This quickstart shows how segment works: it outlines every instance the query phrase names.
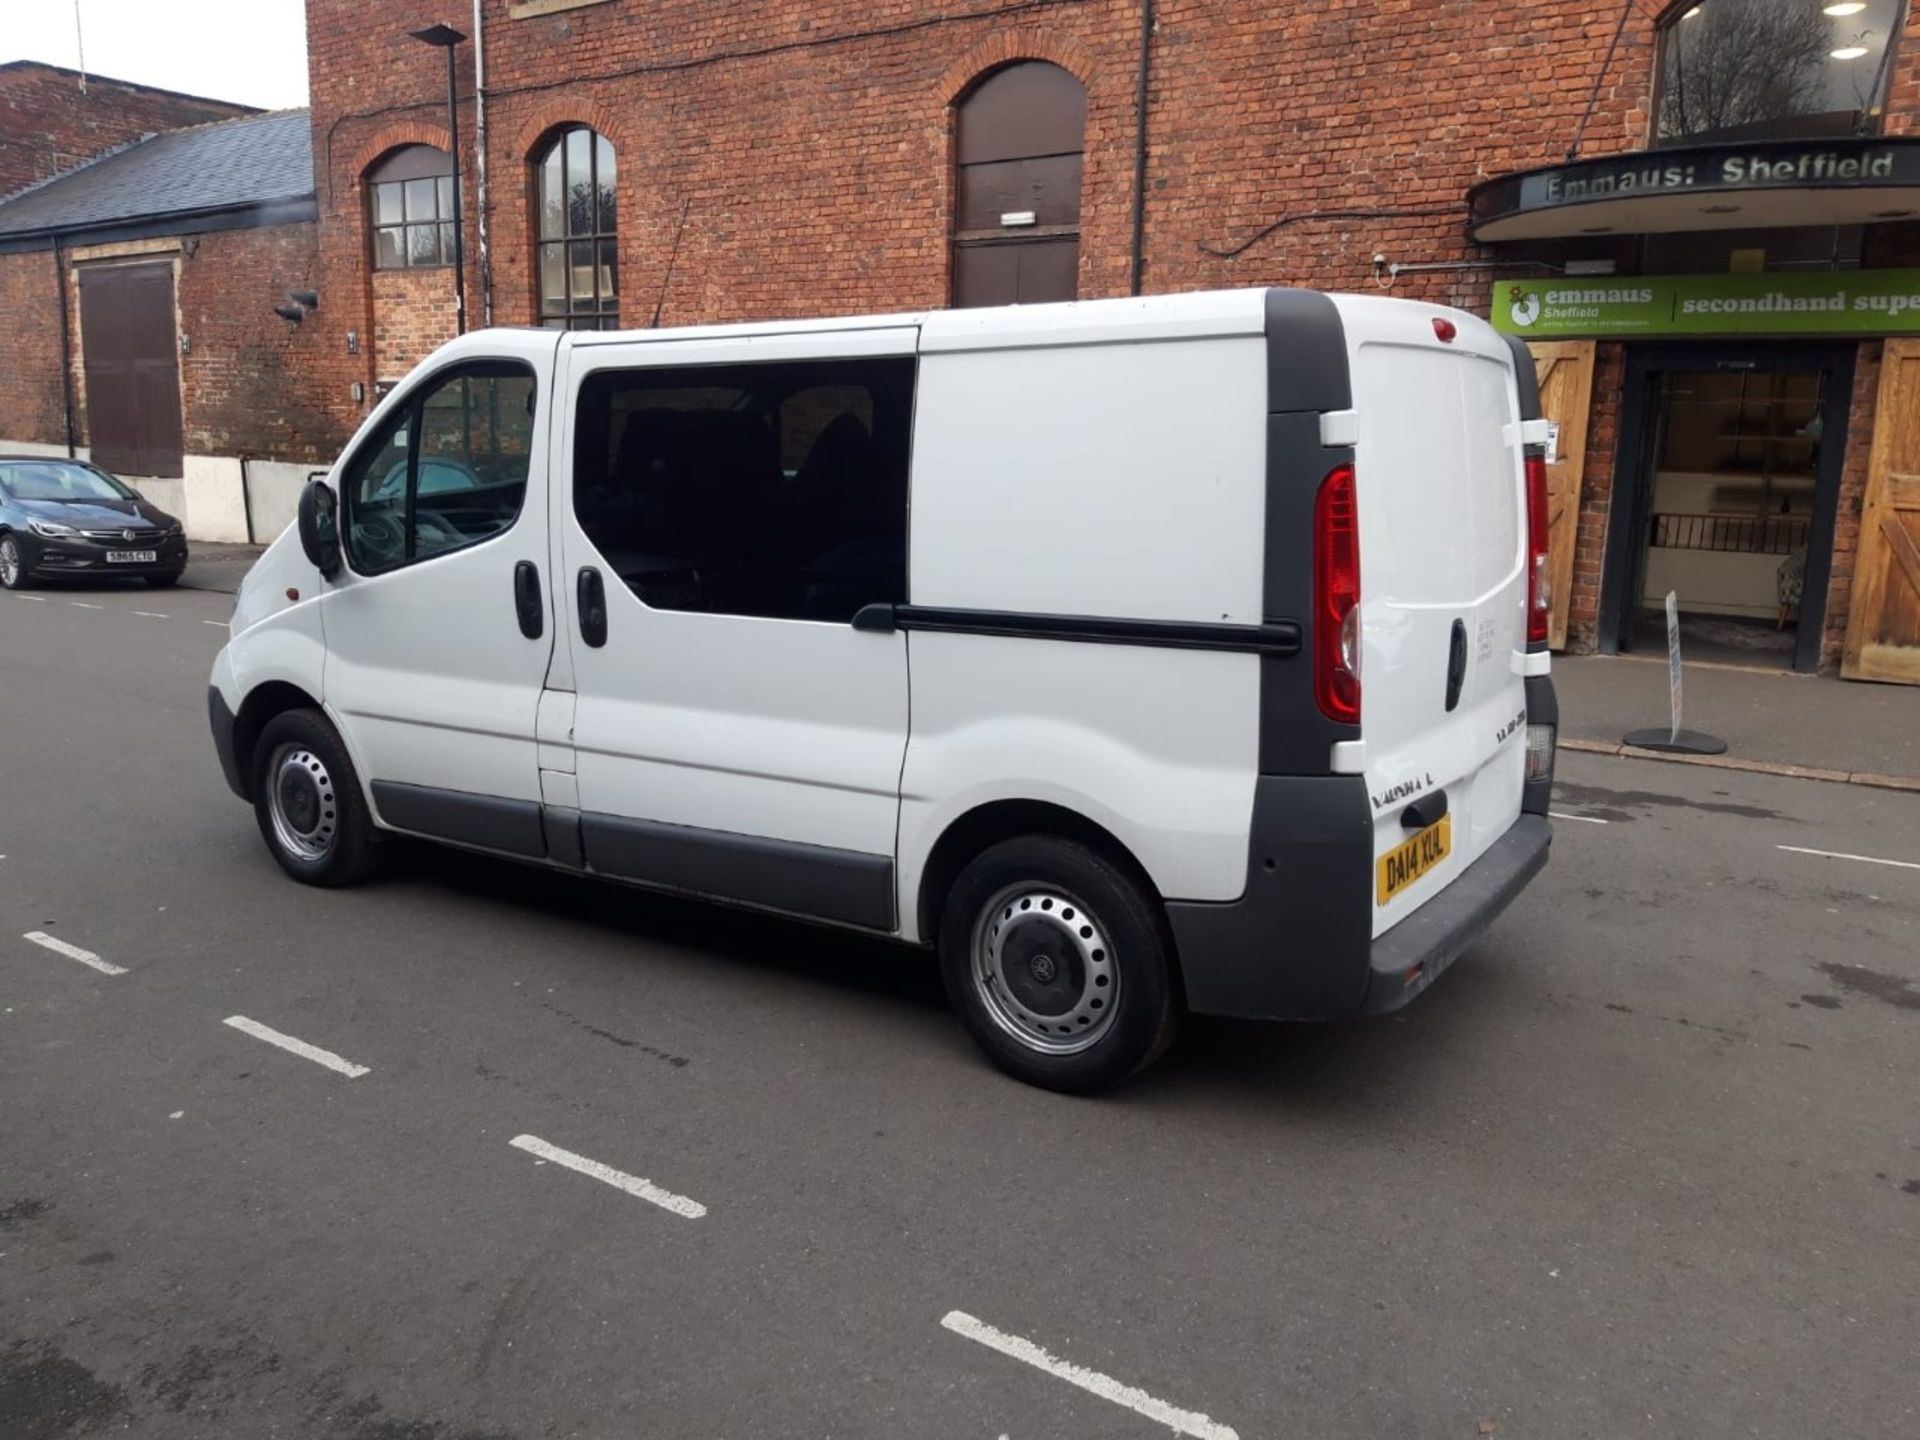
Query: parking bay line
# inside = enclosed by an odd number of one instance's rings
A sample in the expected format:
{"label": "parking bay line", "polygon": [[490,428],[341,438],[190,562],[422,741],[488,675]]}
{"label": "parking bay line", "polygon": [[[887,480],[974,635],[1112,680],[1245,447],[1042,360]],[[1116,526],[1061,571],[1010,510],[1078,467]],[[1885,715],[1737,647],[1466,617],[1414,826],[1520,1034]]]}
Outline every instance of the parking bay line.
{"label": "parking bay line", "polygon": [[203,625],[226,629],[230,628],[229,622],[211,621],[201,620]]}
{"label": "parking bay line", "polygon": [[1057,1358],[1029,1340],[1006,1333],[961,1311],[951,1311],[941,1320],[942,1327],[1171,1428],[1176,1433],[1202,1440],[1238,1440],[1237,1431],[1200,1413],[1181,1410],[1113,1378]]}
{"label": "parking bay line", "polygon": [[1786,845],[1776,845],[1777,850],[1823,858],[1847,860],[1909,870],[1920,870],[1920,863]]}
{"label": "parking bay line", "polygon": [[243,1016],[235,1015],[226,1018],[223,1023],[239,1031],[351,1078],[357,1078],[371,1072],[368,1067],[353,1063],[334,1053],[315,1046]]}
{"label": "parking bay line", "polygon": [[1550,818],[1600,825],[1606,825],[1612,823],[1608,820],[1598,817],[1584,816],[1561,812],[1549,812]]}
{"label": "parking bay line", "polygon": [[646,1179],[630,1175],[580,1155],[559,1148],[534,1136],[524,1134],[511,1139],[510,1145],[545,1160],[598,1180],[685,1218],[697,1219],[707,1215],[706,1207],[698,1202],[662,1189]]}
{"label": "parking bay line", "polygon": [[128,973],[126,969],[105,961],[92,952],[82,949],[43,932],[24,933],[23,939],[110,976],[118,976]]}
{"label": "parking bay line", "polygon": [[84,608],[92,610],[102,610],[106,608],[102,605],[87,602],[73,601],[68,602],[76,608]]}
{"label": "parking bay line", "polygon": [[163,619],[170,618],[169,615],[157,612],[136,611],[132,612],[137,616],[148,618],[159,618]]}

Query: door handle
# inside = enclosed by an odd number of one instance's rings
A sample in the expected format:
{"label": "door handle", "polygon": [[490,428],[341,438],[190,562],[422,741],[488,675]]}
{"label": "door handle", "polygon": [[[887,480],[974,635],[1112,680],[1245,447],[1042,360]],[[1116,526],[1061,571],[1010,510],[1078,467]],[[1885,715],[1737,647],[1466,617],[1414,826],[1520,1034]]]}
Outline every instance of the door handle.
{"label": "door handle", "polygon": [[607,642],[607,616],[604,586],[599,570],[588,565],[578,571],[576,595],[579,623],[582,639],[588,646],[598,648]]}
{"label": "door handle", "polygon": [[523,560],[517,563],[514,573],[514,596],[520,629],[527,639],[540,639],[544,630],[544,607],[541,599],[538,567],[533,562]]}

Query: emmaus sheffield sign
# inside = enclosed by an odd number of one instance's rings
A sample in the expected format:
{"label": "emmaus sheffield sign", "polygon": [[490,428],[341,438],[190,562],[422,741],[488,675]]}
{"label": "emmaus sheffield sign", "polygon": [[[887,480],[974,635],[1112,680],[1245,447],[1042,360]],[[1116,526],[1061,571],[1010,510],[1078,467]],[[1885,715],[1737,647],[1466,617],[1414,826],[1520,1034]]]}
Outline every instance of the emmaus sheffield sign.
{"label": "emmaus sheffield sign", "polygon": [[1491,317],[1498,330],[1528,339],[1720,336],[1850,337],[1920,335],[1920,268],[1853,272],[1726,274],[1661,277],[1611,277],[1494,281]]}

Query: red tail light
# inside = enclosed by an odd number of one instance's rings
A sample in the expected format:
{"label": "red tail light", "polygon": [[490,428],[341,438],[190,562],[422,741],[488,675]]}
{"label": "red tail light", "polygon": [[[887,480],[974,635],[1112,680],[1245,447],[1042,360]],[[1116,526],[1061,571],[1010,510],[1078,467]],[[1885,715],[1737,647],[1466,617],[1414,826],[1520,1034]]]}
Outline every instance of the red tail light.
{"label": "red tail light", "polygon": [[1549,638],[1552,607],[1551,582],[1549,572],[1549,521],[1546,461],[1540,454],[1528,454],[1525,459],[1527,494],[1529,548],[1528,641],[1530,645],[1544,644]]}
{"label": "red tail light", "polygon": [[1358,724],[1361,704],[1360,649],[1360,561],[1355,475],[1351,466],[1340,466],[1325,478],[1316,497],[1315,516],[1313,617],[1314,683],[1316,701],[1323,714],[1339,723]]}

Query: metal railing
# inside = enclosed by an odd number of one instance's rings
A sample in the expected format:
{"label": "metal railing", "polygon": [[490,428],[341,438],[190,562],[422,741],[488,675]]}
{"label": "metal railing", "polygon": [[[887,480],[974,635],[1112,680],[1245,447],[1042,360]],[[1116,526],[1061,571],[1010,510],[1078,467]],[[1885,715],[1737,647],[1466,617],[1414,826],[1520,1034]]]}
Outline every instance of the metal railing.
{"label": "metal railing", "polygon": [[1701,514],[1655,514],[1653,520],[1651,543],[1654,548],[1732,553],[1789,555],[1807,545],[1812,520],[1805,517],[1762,516],[1736,517]]}

